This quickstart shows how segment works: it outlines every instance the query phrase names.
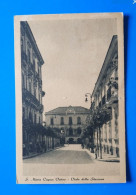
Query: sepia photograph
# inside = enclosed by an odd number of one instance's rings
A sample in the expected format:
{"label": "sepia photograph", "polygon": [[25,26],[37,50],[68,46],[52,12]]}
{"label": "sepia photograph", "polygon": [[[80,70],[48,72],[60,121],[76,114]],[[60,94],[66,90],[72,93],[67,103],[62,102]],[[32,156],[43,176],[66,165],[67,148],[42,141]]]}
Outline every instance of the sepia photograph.
{"label": "sepia photograph", "polygon": [[15,16],[15,61],[16,83],[16,182],[27,184],[82,183],[126,183],[125,136],[125,118],[124,95],[124,54],[123,31],[123,17],[122,13],[100,13],[98,14],[67,14],[45,15]]}

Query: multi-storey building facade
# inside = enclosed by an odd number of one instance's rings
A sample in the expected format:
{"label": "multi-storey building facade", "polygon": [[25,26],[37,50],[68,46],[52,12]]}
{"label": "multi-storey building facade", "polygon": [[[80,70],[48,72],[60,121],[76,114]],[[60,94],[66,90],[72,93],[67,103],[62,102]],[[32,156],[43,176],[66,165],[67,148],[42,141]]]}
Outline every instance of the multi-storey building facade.
{"label": "multi-storey building facade", "polygon": [[106,56],[101,70],[94,88],[92,95],[94,110],[97,109],[102,110],[102,109],[110,111],[110,115],[109,120],[102,124],[101,131],[100,133],[98,129],[95,130],[95,143],[98,147],[98,150],[102,145],[102,151],[112,155],[115,155],[119,157],[119,139],[118,118],[118,39],[116,35],[112,37],[112,39]]}
{"label": "multi-storey building facade", "polygon": [[28,23],[25,21],[20,23],[21,37],[20,35],[21,41],[21,60],[22,80],[22,110],[23,130],[23,142],[24,146],[27,142],[27,145],[32,144],[37,141],[34,139],[38,139],[31,133],[32,129],[30,129],[30,124],[41,124],[42,126],[42,112],[43,114],[42,95],[43,97],[44,93],[42,90],[42,76],[41,72],[42,66],[44,62],[39,50],[32,32],[30,28]]}
{"label": "multi-storey building facade", "polygon": [[45,117],[46,125],[52,128],[60,129],[61,132],[65,140],[65,143],[81,143],[81,135],[83,130],[86,123],[87,116],[89,115],[90,111],[90,110],[80,106],[78,107],[68,106],[70,107],[59,107],[55,109],[45,113]]}

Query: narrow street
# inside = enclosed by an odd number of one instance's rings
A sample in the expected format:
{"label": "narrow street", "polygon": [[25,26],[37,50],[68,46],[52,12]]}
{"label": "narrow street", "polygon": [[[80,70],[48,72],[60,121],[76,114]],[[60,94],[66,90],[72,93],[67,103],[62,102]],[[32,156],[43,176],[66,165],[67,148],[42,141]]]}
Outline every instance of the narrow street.
{"label": "narrow street", "polygon": [[81,148],[81,145],[75,145],[69,144],[71,145],[65,145],[65,147],[60,148],[53,151],[48,152],[35,157],[23,160],[23,172],[25,176],[45,176],[75,176],[73,175],[80,176],[91,176],[91,175],[95,176],[97,175],[102,176],[115,175],[119,175],[119,167],[120,163],[112,162],[103,162],[95,160],[87,150]]}

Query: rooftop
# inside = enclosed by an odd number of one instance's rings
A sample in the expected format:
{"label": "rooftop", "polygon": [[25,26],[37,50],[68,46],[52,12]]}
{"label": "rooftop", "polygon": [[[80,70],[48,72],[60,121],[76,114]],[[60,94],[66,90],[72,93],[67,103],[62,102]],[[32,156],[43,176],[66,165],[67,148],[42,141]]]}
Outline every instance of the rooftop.
{"label": "rooftop", "polygon": [[73,114],[89,114],[90,112],[90,110],[86,108],[79,106],[70,106],[68,107],[59,107],[54,109],[50,111],[45,113],[45,115],[58,115]]}

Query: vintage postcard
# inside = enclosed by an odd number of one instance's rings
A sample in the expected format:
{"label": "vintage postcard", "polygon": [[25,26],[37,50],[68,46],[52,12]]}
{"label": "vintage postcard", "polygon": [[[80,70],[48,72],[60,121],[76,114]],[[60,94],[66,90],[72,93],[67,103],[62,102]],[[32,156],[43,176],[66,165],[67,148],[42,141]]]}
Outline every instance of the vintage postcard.
{"label": "vintage postcard", "polygon": [[93,183],[122,183],[126,182],[125,135],[124,78],[124,56],[123,23],[123,13],[100,13],[98,14],[67,14],[43,15],[15,16],[15,62],[16,96],[16,181],[20,184],[42,184]]}

